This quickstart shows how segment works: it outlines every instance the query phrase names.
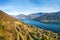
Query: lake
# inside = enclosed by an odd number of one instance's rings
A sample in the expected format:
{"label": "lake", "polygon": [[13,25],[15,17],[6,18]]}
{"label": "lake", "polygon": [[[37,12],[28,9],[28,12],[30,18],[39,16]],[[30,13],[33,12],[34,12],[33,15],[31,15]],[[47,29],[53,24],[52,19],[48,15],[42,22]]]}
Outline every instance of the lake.
{"label": "lake", "polygon": [[23,22],[30,25],[35,26],[39,28],[41,28],[45,30],[49,30],[57,33],[60,33],[60,25],[58,24],[53,24],[49,23],[51,24],[47,23],[44,23],[32,20],[23,20]]}

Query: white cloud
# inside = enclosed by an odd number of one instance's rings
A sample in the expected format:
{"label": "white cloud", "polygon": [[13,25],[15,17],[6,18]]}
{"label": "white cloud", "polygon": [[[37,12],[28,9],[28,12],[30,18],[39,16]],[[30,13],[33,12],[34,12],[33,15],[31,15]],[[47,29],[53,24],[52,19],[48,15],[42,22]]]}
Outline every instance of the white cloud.
{"label": "white cloud", "polygon": [[[60,10],[58,4],[54,4],[54,5],[51,4],[51,5],[43,5],[43,6],[37,6],[32,4],[32,3],[29,2],[28,0],[18,0],[18,1],[17,0],[10,0],[11,2],[8,3],[8,4],[0,6],[0,9],[3,10],[5,12],[11,15],[25,14],[27,15],[32,13],[38,13],[38,12],[55,12]],[[20,2],[22,2],[20,3]],[[51,5],[52,5],[52,6]]]}

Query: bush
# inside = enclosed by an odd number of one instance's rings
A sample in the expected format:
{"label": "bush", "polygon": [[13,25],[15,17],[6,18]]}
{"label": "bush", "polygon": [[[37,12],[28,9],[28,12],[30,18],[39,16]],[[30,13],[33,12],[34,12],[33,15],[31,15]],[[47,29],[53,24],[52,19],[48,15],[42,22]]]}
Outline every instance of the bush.
{"label": "bush", "polygon": [[4,37],[0,36],[0,40],[5,40]]}
{"label": "bush", "polygon": [[44,36],[42,39],[43,40],[48,40],[47,37]]}
{"label": "bush", "polygon": [[4,30],[4,26],[2,25],[0,25],[0,30]]}

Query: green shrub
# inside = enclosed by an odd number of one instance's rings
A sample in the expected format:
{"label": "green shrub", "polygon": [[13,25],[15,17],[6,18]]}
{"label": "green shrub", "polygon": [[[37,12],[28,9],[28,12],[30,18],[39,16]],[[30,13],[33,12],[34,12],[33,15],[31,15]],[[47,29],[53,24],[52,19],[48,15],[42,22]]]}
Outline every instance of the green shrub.
{"label": "green shrub", "polygon": [[22,40],[22,38],[19,34],[19,40]]}
{"label": "green shrub", "polygon": [[0,36],[0,40],[5,40],[3,36]]}
{"label": "green shrub", "polygon": [[2,25],[0,25],[0,30],[4,30],[4,26]]}
{"label": "green shrub", "polygon": [[47,37],[44,36],[42,39],[43,40],[48,40]]}

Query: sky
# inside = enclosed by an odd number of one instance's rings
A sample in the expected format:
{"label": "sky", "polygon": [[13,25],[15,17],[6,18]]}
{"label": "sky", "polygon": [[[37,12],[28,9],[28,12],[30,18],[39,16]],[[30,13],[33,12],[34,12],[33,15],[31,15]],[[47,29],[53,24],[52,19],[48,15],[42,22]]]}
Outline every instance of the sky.
{"label": "sky", "polygon": [[60,0],[0,0],[0,10],[4,11],[5,12],[10,15],[14,15],[23,14],[27,15],[33,13],[37,13],[42,12],[46,13],[47,11],[47,13],[60,11]]}

